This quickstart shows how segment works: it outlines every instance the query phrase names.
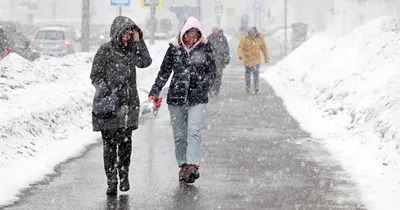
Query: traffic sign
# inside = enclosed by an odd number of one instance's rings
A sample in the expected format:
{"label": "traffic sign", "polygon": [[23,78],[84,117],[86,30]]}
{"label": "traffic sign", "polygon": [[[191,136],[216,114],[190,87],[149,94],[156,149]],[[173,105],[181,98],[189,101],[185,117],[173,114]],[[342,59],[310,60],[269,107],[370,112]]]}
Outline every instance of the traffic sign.
{"label": "traffic sign", "polygon": [[162,7],[162,0],[141,0],[141,7],[145,9],[151,9],[152,1],[155,1],[156,7],[156,9],[161,9]]}
{"label": "traffic sign", "polygon": [[245,14],[246,15],[242,15],[241,19],[241,23],[248,23],[249,19],[249,15]]}
{"label": "traffic sign", "polygon": [[224,15],[224,5],[222,4],[215,4],[214,7],[214,11],[215,15],[220,16]]}
{"label": "traffic sign", "polygon": [[129,7],[130,5],[130,0],[110,0],[111,7],[112,6],[118,6],[122,7],[120,6]]}
{"label": "traffic sign", "polygon": [[226,12],[225,10],[226,17],[230,18],[234,18],[236,15],[236,11],[235,7],[229,6],[230,7],[226,7]]}

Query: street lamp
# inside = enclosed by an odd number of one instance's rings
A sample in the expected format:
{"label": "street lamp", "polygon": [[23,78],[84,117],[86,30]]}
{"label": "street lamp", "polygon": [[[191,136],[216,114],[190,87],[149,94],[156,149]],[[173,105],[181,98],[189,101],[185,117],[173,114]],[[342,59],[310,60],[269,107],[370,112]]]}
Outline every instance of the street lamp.
{"label": "street lamp", "polygon": [[57,0],[52,0],[52,14],[53,20],[56,20],[57,8]]}
{"label": "street lamp", "polygon": [[150,25],[150,44],[154,44],[155,42],[155,34],[157,26],[156,17],[155,18],[156,12],[156,6],[157,0],[151,0],[151,8]]}
{"label": "street lamp", "polygon": [[90,49],[90,15],[91,17],[90,8],[90,0],[82,0],[82,35],[81,39],[82,43],[82,51],[84,52],[88,52]]}
{"label": "street lamp", "polygon": [[198,12],[198,17],[200,21],[201,19],[201,11],[202,13],[201,8],[201,4],[200,0],[197,0]]}
{"label": "street lamp", "polygon": [[284,5],[285,21],[285,56],[287,56],[287,40],[288,42],[287,37],[287,21],[288,17],[287,19],[288,13],[287,15],[288,11],[287,4],[287,0],[284,0]]}

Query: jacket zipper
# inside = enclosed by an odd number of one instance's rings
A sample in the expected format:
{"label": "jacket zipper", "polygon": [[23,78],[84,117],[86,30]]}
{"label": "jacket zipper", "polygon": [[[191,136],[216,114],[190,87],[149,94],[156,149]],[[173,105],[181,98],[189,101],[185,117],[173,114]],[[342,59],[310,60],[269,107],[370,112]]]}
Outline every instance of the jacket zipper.
{"label": "jacket zipper", "polygon": [[[187,69],[188,73],[188,80],[186,92],[185,103],[184,102],[185,106],[189,107],[189,98],[188,100],[190,86],[191,76],[190,67],[190,63],[189,64]],[[185,50],[185,53],[187,53],[187,59],[186,61],[187,63],[190,62],[190,57],[190,52],[186,52]]]}
{"label": "jacket zipper", "polygon": [[[130,86],[131,72],[129,64],[128,66],[128,75],[127,90],[127,99],[128,99],[126,103],[130,103],[129,102],[129,98],[130,92],[129,90]],[[128,108],[129,108],[128,104],[126,104],[125,107],[125,129],[127,129],[128,125],[127,127],[128,123]]]}

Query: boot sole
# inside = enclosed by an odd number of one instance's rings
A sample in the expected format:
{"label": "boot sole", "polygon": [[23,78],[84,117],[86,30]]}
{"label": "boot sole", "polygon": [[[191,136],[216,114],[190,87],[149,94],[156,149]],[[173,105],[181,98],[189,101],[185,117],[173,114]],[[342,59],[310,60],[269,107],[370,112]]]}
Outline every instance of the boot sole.
{"label": "boot sole", "polygon": [[131,189],[129,188],[120,188],[120,191],[125,192],[129,191]]}

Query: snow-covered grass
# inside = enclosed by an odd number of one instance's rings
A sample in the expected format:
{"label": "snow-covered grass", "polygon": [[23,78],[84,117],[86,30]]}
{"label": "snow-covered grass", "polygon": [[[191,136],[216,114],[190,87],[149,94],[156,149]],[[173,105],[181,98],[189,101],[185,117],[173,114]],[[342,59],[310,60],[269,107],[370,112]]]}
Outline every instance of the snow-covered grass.
{"label": "snow-covered grass", "polygon": [[353,176],[363,194],[368,209],[398,209],[400,205],[400,90],[400,36],[394,19],[389,17],[381,17],[370,22],[344,37],[333,39],[322,36],[314,36],[308,41],[275,66],[265,70],[264,76],[283,100],[289,111],[300,123],[302,127],[321,141]]}
{"label": "snow-covered grass", "polygon": [[[54,173],[54,167],[63,162],[84,152],[88,146],[97,142],[100,137],[99,133],[93,133],[91,125],[91,106],[94,93],[94,89],[90,81],[89,76],[94,53],[81,53],[60,58],[45,57],[32,63],[15,54],[11,54],[0,62],[0,179],[0,206],[9,204],[16,201],[21,190],[42,179],[47,174]],[[147,69],[137,69],[137,79],[139,89],[148,90],[156,75],[164,54],[168,46],[167,42],[162,41],[153,46],[149,46],[151,55],[153,55],[153,64]],[[139,91],[140,101],[145,101],[148,95],[144,92]]]}

